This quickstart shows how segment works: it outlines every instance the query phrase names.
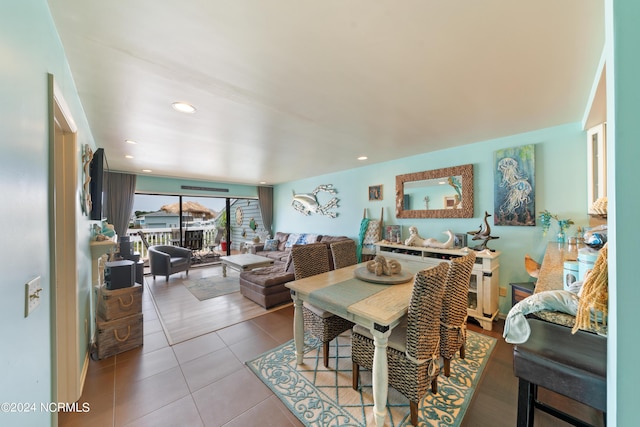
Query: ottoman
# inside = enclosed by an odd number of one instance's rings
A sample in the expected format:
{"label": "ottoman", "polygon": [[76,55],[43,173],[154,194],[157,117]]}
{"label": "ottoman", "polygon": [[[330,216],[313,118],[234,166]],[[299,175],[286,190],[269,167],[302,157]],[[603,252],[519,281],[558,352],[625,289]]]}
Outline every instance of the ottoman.
{"label": "ottoman", "polygon": [[287,283],[294,280],[294,273],[285,271],[285,263],[279,263],[272,266],[249,271],[244,271],[240,273],[239,281],[241,294],[246,297],[257,303],[265,308],[269,308],[283,303],[292,301],[289,289],[284,286]]}

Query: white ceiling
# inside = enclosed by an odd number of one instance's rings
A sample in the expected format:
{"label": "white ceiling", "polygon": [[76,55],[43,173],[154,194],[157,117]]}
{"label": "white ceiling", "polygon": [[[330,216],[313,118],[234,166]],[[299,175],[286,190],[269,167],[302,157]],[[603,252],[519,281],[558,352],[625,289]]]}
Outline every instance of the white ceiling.
{"label": "white ceiling", "polygon": [[[155,175],[249,184],[273,184],[582,120],[604,44],[603,0],[548,0],[526,1],[488,0],[375,0],[192,0],[170,1],[144,0],[48,0],[97,146],[104,147],[111,170],[139,173],[148,168]],[[173,101],[186,101],[198,108],[195,114],[176,113],[171,107]],[[366,162],[355,160],[361,154],[370,157]],[[125,143],[126,138],[138,141],[137,146]]]}

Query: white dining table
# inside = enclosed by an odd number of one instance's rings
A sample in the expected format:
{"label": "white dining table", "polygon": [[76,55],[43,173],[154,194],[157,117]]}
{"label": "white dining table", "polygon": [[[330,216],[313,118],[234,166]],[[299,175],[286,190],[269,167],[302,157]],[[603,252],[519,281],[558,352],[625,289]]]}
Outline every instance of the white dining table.
{"label": "white dining table", "polygon": [[307,301],[317,307],[333,313],[369,329],[373,335],[375,347],[372,373],[374,408],[374,413],[377,426],[383,426],[386,413],[386,405],[388,389],[387,342],[393,328],[399,324],[402,317],[407,313],[413,285],[413,276],[405,283],[392,285],[374,284],[355,278],[354,271],[366,264],[362,263],[290,282],[284,286],[290,288],[294,305],[294,336],[297,364],[303,364],[304,335],[303,302]]}

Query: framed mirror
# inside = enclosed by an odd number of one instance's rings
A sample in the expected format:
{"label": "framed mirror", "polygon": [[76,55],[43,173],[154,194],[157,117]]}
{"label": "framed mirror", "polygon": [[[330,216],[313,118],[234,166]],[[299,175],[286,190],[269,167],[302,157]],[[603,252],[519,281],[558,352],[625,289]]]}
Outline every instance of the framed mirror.
{"label": "framed mirror", "polygon": [[464,165],[413,173],[396,176],[396,218],[472,218],[474,213],[473,204],[473,164]]}

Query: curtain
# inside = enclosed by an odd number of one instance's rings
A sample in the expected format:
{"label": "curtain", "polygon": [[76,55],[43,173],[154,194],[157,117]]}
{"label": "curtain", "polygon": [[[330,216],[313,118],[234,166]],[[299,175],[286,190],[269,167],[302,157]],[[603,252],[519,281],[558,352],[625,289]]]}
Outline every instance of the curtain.
{"label": "curtain", "polygon": [[258,193],[259,205],[265,230],[268,232],[270,237],[273,237],[272,227],[273,215],[273,187],[257,187]]}
{"label": "curtain", "polygon": [[107,183],[106,188],[106,214],[107,222],[113,225],[118,236],[125,236],[127,232],[132,212],[136,185],[136,175],[108,172],[106,176]]}

